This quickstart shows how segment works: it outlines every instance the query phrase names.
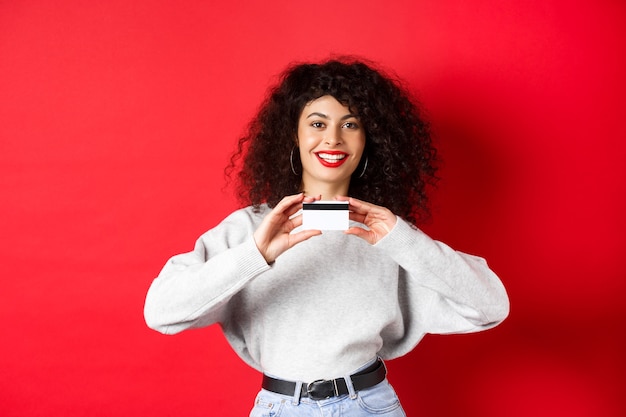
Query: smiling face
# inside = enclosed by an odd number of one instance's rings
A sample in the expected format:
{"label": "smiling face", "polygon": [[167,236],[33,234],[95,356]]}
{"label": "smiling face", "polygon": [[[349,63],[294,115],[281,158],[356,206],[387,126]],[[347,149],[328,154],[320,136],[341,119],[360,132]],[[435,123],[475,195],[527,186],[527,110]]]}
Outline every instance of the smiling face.
{"label": "smiling face", "polygon": [[298,143],[303,170],[302,176],[303,188],[310,195],[322,194],[322,199],[329,199],[337,195],[347,195],[351,176],[359,164],[365,145],[365,132],[357,116],[331,96],[323,96],[305,105],[298,122]]}

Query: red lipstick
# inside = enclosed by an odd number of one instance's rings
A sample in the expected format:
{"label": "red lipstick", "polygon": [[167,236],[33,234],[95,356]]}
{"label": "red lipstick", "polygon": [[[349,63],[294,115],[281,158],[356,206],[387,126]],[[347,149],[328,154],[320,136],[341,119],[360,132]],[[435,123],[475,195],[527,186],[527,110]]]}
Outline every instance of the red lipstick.
{"label": "red lipstick", "polygon": [[348,158],[348,154],[344,152],[338,151],[322,151],[314,153],[322,165],[329,168],[336,168],[340,166],[345,162],[346,162]]}

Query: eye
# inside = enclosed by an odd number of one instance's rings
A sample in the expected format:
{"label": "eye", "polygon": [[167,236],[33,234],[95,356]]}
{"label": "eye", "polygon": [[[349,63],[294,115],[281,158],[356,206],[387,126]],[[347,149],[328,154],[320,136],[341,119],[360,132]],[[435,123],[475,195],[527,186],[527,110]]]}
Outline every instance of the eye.
{"label": "eye", "polygon": [[324,123],[317,121],[316,122],[312,122],[311,125],[313,127],[319,129],[324,127]]}
{"label": "eye", "polygon": [[342,126],[348,129],[352,129],[352,130],[356,129],[360,128],[359,127],[358,123],[354,122],[347,122]]}

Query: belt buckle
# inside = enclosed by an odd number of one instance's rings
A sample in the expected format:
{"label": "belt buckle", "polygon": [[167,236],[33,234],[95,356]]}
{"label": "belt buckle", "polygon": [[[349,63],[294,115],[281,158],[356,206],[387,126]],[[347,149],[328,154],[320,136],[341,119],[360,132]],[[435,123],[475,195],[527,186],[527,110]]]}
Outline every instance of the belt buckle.
{"label": "belt buckle", "polygon": [[316,401],[327,399],[333,396],[338,395],[338,391],[337,386],[335,380],[324,380],[320,379],[307,384],[306,390],[309,398]]}

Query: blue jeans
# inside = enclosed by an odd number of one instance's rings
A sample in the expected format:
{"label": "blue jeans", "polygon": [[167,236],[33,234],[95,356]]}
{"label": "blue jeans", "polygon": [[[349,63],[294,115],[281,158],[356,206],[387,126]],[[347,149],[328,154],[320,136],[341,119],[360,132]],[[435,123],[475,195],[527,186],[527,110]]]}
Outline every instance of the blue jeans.
{"label": "blue jeans", "polygon": [[406,417],[395,392],[386,379],[373,387],[356,392],[348,381],[349,394],[318,401],[307,398],[298,398],[279,394],[268,391],[262,389],[257,396],[254,407],[250,413],[250,417],[350,417],[365,417],[369,416],[392,417]]}

